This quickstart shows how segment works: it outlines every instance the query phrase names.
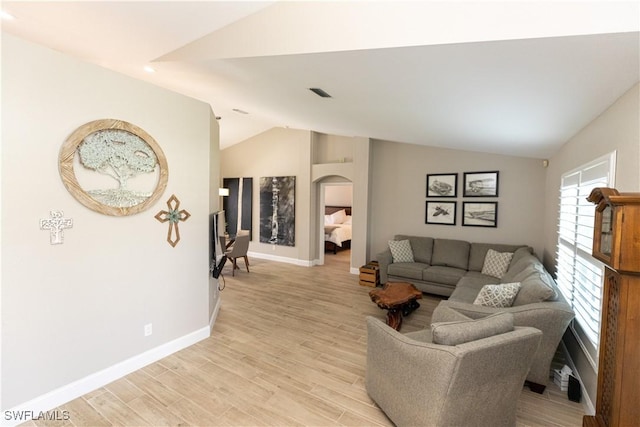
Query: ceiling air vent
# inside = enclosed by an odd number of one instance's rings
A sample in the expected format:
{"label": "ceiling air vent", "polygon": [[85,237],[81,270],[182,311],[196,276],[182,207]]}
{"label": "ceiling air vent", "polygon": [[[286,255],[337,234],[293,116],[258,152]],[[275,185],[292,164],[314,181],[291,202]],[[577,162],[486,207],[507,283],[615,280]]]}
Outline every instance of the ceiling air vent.
{"label": "ceiling air vent", "polygon": [[331,95],[330,95],[325,91],[323,89],[317,88],[309,88],[309,90],[313,92],[319,96],[325,98],[331,98]]}

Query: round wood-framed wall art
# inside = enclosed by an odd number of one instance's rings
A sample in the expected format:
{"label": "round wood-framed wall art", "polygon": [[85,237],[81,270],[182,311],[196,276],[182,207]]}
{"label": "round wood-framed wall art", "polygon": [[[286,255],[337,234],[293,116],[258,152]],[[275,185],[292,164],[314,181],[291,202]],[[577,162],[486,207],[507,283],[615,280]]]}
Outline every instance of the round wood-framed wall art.
{"label": "round wood-framed wall art", "polygon": [[[102,119],[86,123],[75,130],[62,145],[59,155],[59,169],[62,180],[65,186],[75,199],[88,208],[105,215],[122,216],[137,214],[151,207],[162,195],[166,188],[168,180],[168,167],[166,157],[154,138],[141,128],[125,121],[114,119]],[[74,168],[74,156],[80,156],[80,160],[86,169],[91,169],[104,174],[107,168],[116,171],[110,176],[119,180],[120,184],[119,189],[98,190],[111,193],[109,201],[105,202],[106,196],[98,197],[95,190],[85,190],[78,181]],[[126,186],[127,179],[139,172],[154,172],[159,167],[157,183],[148,196],[137,194],[135,199],[129,198],[123,206],[112,202],[114,192],[120,191],[121,196],[123,191],[132,192],[121,188]],[[125,147],[127,152],[123,154]],[[84,154],[83,158],[80,149]],[[113,140],[114,135],[117,140]]]}

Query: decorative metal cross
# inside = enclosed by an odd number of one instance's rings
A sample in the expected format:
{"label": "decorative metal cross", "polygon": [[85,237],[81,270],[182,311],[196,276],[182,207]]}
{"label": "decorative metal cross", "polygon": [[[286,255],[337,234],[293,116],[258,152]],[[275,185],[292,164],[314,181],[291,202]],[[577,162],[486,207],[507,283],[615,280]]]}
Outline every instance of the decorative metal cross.
{"label": "decorative metal cross", "polygon": [[191,215],[185,210],[179,210],[180,202],[175,195],[172,195],[167,202],[168,211],[160,211],[154,216],[157,220],[163,223],[169,221],[169,228],[167,236],[167,242],[174,248],[179,241],[180,235],[178,226],[179,221],[186,221]]}
{"label": "decorative metal cross", "polygon": [[63,244],[64,234],[63,230],[65,229],[72,228],[73,224],[73,219],[67,219],[63,217],[63,211],[50,211],[51,219],[40,219],[40,226],[41,230],[50,230],[50,245]]}

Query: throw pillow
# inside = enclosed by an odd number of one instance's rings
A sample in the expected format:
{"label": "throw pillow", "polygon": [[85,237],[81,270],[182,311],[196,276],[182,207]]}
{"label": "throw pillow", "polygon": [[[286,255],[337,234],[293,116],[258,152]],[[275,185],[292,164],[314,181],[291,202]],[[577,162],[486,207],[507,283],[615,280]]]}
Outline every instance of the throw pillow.
{"label": "throw pillow", "polygon": [[503,284],[487,285],[483,286],[473,303],[472,304],[498,308],[511,307],[520,288],[520,283],[507,283]]}
{"label": "throw pillow", "polygon": [[346,219],[346,211],[343,209],[338,211],[331,214],[331,216],[333,220],[333,224],[342,224]]}
{"label": "throw pillow", "polygon": [[433,344],[450,345],[456,345],[512,331],[514,330],[514,322],[512,313],[504,312],[500,312],[479,319],[447,322],[440,322],[431,324],[432,340]]}
{"label": "throw pillow", "polygon": [[414,259],[412,249],[409,240],[392,240],[388,242],[392,254],[393,262],[396,263],[410,263],[414,262]]}
{"label": "throw pillow", "polygon": [[325,225],[332,225],[334,223],[331,215],[325,215]]}
{"label": "throw pillow", "polygon": [[489,249],[486,254],[483,267],[481,273],[484,274],[499,278],[502,278],[507,271],[511,260],[513,256],[513,252],[498,252],[492,249]]}

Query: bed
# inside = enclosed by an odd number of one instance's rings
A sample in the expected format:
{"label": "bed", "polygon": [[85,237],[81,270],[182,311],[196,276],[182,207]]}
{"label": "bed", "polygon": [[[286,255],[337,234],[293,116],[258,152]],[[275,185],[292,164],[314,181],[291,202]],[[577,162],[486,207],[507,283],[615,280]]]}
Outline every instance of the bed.
{"label": "bed", "polygon": [[351,222],[352,208],[349,206],[325,206],[324,237],[325,235],[325,250],[331,251],[336,255],[338,248],[350,248],[352,233],[352,227]]}

